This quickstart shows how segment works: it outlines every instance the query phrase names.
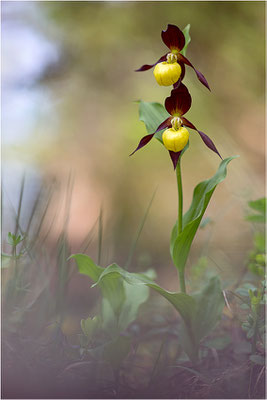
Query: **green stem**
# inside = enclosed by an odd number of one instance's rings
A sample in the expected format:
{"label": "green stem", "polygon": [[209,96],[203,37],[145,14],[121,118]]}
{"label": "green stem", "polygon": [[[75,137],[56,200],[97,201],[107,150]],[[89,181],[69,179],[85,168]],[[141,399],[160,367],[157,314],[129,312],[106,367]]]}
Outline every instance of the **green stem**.
{"label": "green stem", "polygon": [[[181,158],[180,158],[177,164],[176,171],[177,182],[178,194],[178,236],[181,232],[182,234],[183,226],[183,191],[182,187],[181,166]],[[186,293],[186,287],[185,282],[184,271],[183,270],[179,270],[179,274],[180,288],[181,292]]]}
{"label": "green stem", "polygon": [[183,216],[183,192],[182,185],[181,168],[180,159],[177,164],[176,171],[177,180],[178,194],[178,234],[180,234],[182,232],[183,228],[183,220],[182,222]]}

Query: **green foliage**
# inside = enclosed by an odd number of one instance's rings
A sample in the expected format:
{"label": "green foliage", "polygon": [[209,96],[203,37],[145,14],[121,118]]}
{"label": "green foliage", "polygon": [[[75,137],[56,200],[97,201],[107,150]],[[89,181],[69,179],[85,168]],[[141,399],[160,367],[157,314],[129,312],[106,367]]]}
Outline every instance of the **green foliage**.
{"label": "green foliage", "polygon": [[20,235],[12,234],[10,231],[8,234],[8,243],[13,247],[15,247],[24,240],[24,236]]}
{"label": "green foliage", "polygon": [[[159,103],[155,102],[148,102],[140,101],[139,104],[139,118],[143,123],[144,121],[148,134],[154,133],[162,122],[170,116],[163,105]],[[157,132],[154,137],[160,141],[162,144],[162,129],[161,131]]]}
{"label": "green foliage", "polygon": [[178,235],[178,223],[177,221],[172,231],[170,248],[173,261],[179,271],[183,271],[185,267],[186,263],[192,243],[202,219],[216,186],[225,179],[227,171],[227,166],[230,161],[238,156],[233,156],[222,161],[217,171],[213,177],[198,184],[194,190],[192,202],[189,209],[183,217],[183,231]]}
{"label": "green foliage", "polygon": [[259,340],[262,344],[264,343],[265,325],[264,315],[265,297],[265,281],[261,281],[257,289],[254,285],[246,284],[241,288],[238,288],[236,291],[242,301],[241,308],[245,304],[247,312],[245,319],[243,320],[242,327],[246,334],[247,338],[251,341],[252,348],[252,352],[255,353],[257,349],[257,343]]}
{"label": "green foliage", "polygon": [[[99,286],[105,299],[108,301],[103,303],[109,306],[106,319],[109,315],[112,320],[118,311],[117,305],[120,305],[118,320],[118,325],[120,329],[124,328],[136,318],[137,312],[140,304],[146,300],[148,296],[144,289],[148,286],[159,293],[170,302],[181,315],[183,322],[181,341],[187,354],[193,362],[197,362],[200,342],[215,326],[220,318],[224,304],[219,278],[213,276],[201,292],[191,296],[184,293],[174,293],[165,290],[152,281],[151,277],[143,274],[131,273],[121,268],[117,264],[113,264],[104,269],[97,266],[98,278],[93,286]],[[92,275],[90,266],[94,262],[87,256],[79,254],[72,256],[77,262],[79,270],[91,277]],[[117,289],[115,282],[119,283],[124,290],[125,300],[122,301],[120,293]],[[96,271],[95,265],[91,268]],[[132,285],[132,287],[123,285]]]}
{"label": "green foliage", "polygon": [[90,339],[96,332],[99,328],[100,324],[100,318],[97,316],[96,316],[92,318],[88,317],[86,320],[82,319],[81,322],[81,328],[85,336],[86,336]]}
{"label": "green foliage", "polygon": [[[148,299],[149,291],[147,287],[139,283],[150,282],[151,281],[149,277],[154,277],[153,271],[148,271],[147,276],[143,274],[131,274],[121,268],[114,263],[106,268],[98,267],[88,255],[77,254],[70,257],[76,260],[79,272],[90,277],[95,282],[92,287],[98,286],[103,294],[102,311],[102,318],[104,327],[110,331],[109,333],[115,336],[120,332],[126,329],[130,323],[134,321],[137,315],[140,306]],[[136,286],[130,286],[134,283],[138,283],[140,284]]]}
{"label": "green foliage", "polygon": [[251,273],[261,278],[265,276],[266,255],[265,244],[265,234],[261,232],[256,232],[254,235],[253,243],[254,241],[254,246],[253,250],[249,253],[249,257],[248,268]]}
{"label": "green foliage", "polygon": [[189,24],[183,29],[183,33],[185,37],[185,45],[181,52],[182,55],[186,56],[186,54],[187,48],[189,44],[191,41],[190,32],[189,34],[190,28],[190,24]]}
{"label": "green foliage", "polygon": [[248,202],[249,207],[254,211],[258,213],[256,214],[251,214],[247,215],[246,219],[251,222],[261,223],[265,223],[266,209],[266,198],[260,198],[260,199],[253,201]]}
{"label": "green foliage", "polygon": [[219,277],[212,277],[202,291],[192,296],[194,298],[196,306],[194,312],[192,319],[191,317],[190,325],[186,324],[182,326],[180,339],[185,350],[192,362],[197,362],[198,360],[199,347],[201,342],[214,328],[220,319],[224,305],[224,300],[221,289]]}

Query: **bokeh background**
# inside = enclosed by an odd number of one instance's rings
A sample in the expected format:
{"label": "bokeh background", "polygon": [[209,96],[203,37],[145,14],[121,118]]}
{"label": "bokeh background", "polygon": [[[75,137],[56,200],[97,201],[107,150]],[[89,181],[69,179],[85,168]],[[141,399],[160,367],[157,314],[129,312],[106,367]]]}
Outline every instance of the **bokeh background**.
{"label": "bokeh background", "polygon": [[[188,264],[195,264],[200,256],[206,256],[210,267],[218,272],[226,282],[236,279],[244,265],[253,235],[253,227],[244,220],[247,210],[247,201],[264,196],[264,59],[264,24],[265,2],[191,2],[2,2],[2,133],[3,241],[4,251],[9,252],[11,247],[5,241],[8,231],[14,232],[22,179],[26,177],[21,210],[21,229],[25,230],[37,195],[42,188],[44,209],[48,196],[50,201],[39,236],[45,242],[46,250],[52,249],[65,225],[72,252],[81,251],[85,238],[91,232],[87,253],[96,261],[98,250],[98,235],[97,222],[102,208],[103,229],[101,263],[104,267],[115,261],[120,265],[125,265],[133,241],[154,192],[155,196],[129,269],[139,271],[151,267],[157,269],[160,282],[168,289],[177,289],[176,272],[171,266],[169,251],[169,236],[176,217],[177,205],[176,180],[168,153],[156,139],[132,157],[128,156],[146,132],[144,124],[138,120],[138,100],[163,102],[169,94],[169,88],[158,87],[151,71],[136,74],[135,69],[146,63],[151,63],[166,52],[159,33],[171,22],[183,29],[189,22],[192,41],[187,52],[187,57],[206,77],[211,87],[211,93],[199,83],[193,71],[188,67],[185,80],[194,101],[187,117],[211,137],[224,158],[236,154],[241,156],[230,164],[226,181],[217,188],[206,215],[213,221],[198,233]],[[200,181],[213,175],[219,164],[219,158],[204,146],[197,134],[191,131],[190,146],[182,161],[185,209],[189,206],[194,186]],[[77,277],[77,290],[84,283]]]}

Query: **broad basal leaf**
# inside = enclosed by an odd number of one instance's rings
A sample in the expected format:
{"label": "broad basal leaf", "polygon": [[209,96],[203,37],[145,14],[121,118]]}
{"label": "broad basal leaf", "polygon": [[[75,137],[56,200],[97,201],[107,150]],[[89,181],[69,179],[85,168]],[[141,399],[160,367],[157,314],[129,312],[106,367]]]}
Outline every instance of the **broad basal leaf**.
{"label": "broad basal leaf", "polygon": [[[125,294],[121,278],[117,277],[119,279],[113,279],[113,276],[109,276],[109,279],[102,280],[99,286],[101,290],[103,297],[107,299],[111,306],[115,315],[118,315],[123,302],[125,299]],[[83,254],[77,254],[70,257],[76,260],[78,266],[79,272],[90,277],[94,282],[98,282],[99,279],[105,270],[105,269],[95,264],[92,259],[88,256]]]}
{"label": "broad basal leaf", "polygon": [[131,273],[124,270],[115,264],[112,264],[104,270],[98,281],[93,286],[101,284],[103,280],[109,277],[121,277],[126,280],[127,283],[134,285],[136,289],[141,285],[145,285],[152,288],[159,293],[169,301],[176,309],[180,314],[184,320],[186,324],[189,324],[194,315],[196,305],[195,301],[193,297],[183,293],[175,293],[167,291],[162,288],[155,283],[147,276],[143,274]]}
{"label": "broad basal leaf", "polygon": [[198,184],[194,190],[192,202],[190,208],[183,217],[183,231],[178,236],[177,221],[173,229],[171,237],[171,243],[170,247],[171,253],[174,263],[179,270],[183,270],[185,266],[191,246],[193,240],[213,193],[218,184],[225,179],[227,171],[227,164],[237,156],[233,156],[222,161],[215,175],[211,178]]}
{"label": "broad basal leaf", "polygon": [[137,315],[140,305],[144,303],[148,298],[149,294],[149,289],[144,284],[140,285],[140,279],[144,282],[152,282],[150,278],[154,276],[152,270],[147,272],[146,274],[131,274],[121,268],[115,264],[113,264],[106,268],[103,268],[96,265],[91,258],[86,255],[81,254],[77,254],[71,257],[76,260],[78,266],[79,272],[88,276],[96,283],[91,286],[93,287],[97,285],[100,289],[103,295],[102,306],[102,316],[104,328],[109,330],[113,335],[126,329],[129,324],[134,321]]}

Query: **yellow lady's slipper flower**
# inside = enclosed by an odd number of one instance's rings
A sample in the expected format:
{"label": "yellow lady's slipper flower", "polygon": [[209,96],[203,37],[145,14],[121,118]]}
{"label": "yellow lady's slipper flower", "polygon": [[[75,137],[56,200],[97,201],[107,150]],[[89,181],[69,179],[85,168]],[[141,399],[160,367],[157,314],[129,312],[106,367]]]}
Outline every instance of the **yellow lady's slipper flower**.
{"label": "yellow lady's slipper flower", "polygon": [[[168,61],[168,57],[171,55],[176,57],[176,62],[180,65],[181,69],[180,77],[177,79],[183,80],[185,73],[185,65],[191,66],[195,72],[199,81],[210,90],[209,85],[206,79],[202,73],[196,69],[193,65],[181,52],[185,45],[185,38],[183,32],[176,26],[168,23],[167,29],[160,34],[164,43],[169,49],[170,53],[165,54],[158,60],[153,64],[145,64],[135,71],[145,71],[150,69],[162,62]],[[158,83],[161,85],[167,86],[168,85],[160,82],[165,82],[165,79],[160,79],[160,77],[158,81],[156,74],[159,70],[155,68],[154,74]],[[174,82],[174,88],[176,83],[178,80]],[[172,83],[167,84],[171,86]],[[171,76],[172,73],[168,72]]]}
{"label": "yellow lady's slipper flower", "polygon": [[189,138],[189,133],[187,129],[183,127],[181,127],[177,130],[173,128],[170,128],[164,131],[162,135],[163,144],[169,151],[178,152],[184,149],[184,148],[188,142]]}

